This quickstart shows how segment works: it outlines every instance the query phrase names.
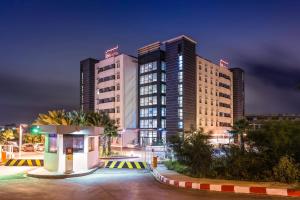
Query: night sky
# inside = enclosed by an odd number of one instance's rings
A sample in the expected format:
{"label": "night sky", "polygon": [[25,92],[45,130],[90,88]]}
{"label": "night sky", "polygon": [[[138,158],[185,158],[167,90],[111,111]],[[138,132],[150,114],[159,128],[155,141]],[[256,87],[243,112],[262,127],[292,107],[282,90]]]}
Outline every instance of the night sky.
{"label": "night sky", "polygon": [[155,1],[95,1],[89,0],[61,1],[0,0],[0,124],[26,122],[33,121],[39,112],[45,112],[51,109],[79,109],[79,61],[88,57],[102,58],[105,50],[118,44],[122,53],[136,55],[139,47],[158,40],[162,41],[183,34],[190,36],[198,42],[197,53],[217,63],[222,57],[230,62],[231,67],[242,67],[246,72],[246,113],[300,113],[300,90],[295,88],[300,85],[300,1],[295,0],[271,1],[174,1],[161,0]]}

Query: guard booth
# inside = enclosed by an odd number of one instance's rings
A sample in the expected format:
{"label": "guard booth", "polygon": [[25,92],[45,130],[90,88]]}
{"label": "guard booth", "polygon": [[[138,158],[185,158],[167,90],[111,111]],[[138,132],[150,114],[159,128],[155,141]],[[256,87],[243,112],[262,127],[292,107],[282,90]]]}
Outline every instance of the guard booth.
{"label": "guard booth", "polygon": [[0,162],[4,162],[8,159],[10,159],[14,158],[13,145],[0,145]]}
{"label": "guard booth", "polygon": [[43,125],[39,126],[41,134],[45,134],[45,141],[44,164],[44,168],[49,171],[53,172],[64,173],[83,172],[93,168],[99,165],[99,135],[104,133],[104,129],[101,127],[86,127],[76,126],[54,125]]}

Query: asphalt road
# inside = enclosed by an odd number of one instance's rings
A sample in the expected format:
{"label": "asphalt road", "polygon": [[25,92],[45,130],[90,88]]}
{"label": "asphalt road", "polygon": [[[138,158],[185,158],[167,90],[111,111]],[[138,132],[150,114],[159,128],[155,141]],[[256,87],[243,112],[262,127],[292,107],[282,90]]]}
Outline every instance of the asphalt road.
{"label": "asphalt road", "polygon": [[178,200],[187,200],[191,199],[204,200],[216,200],[221,199],[226,200],[239,199],[237,200],[270,199],[294,199],[287,197],[286,198],[280,197],[247,195],[203,191],[182,189],[164,185],[156,181],[149,172],[141,170],[111,169],[100,169],[93,174],[83,177],[56,180],[44,179],[38,179],[27,177],[20,175],[4,179],[0,179],[0,200],[32,200],[36,199],[41,200],[102,200],[133,200],[137,199],[146,200]]}

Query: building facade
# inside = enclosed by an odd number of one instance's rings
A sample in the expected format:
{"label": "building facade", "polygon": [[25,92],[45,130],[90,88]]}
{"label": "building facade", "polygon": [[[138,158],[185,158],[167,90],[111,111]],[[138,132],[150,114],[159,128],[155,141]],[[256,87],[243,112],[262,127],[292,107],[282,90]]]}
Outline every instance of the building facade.
{"label": "building facade", "polygon": [[226,66],[218,65],[204,58],[197,56],[197,123],[197,127],[203,128],[205,133],[211,132],[213,140],[221,141],[224,137],[228,138],[227,130],[230,130],[233,123],[233,105],[232,82],[232,74],[230,70]]}
{"label": "building facade", "polygon": [[138,122],[139,128],[139,140],[141,145],[147,144],[151,144],[155,143],[160,142],[165,138],[166,120],[166,75],[165,52],[161,48],[161,42],[157,42],[138,49],[138,62],[139,66],[138,73],[138,114],[139,118]]}
{"label": "building facade", "polygon": [[96,91],[95,98],[95,111],[108,113],[111,119],[115,120],[120,130],[130,129],[137,128],[137,71],[138,69],[137,58],[128,55],[122,54],[115,54],[102,60],[95,64],[95,86],[94,90]]}
{"label": "building facade", "polygon": [[244,70],[243,70],[240,68],[231,68],[230,70],[232,73],[233,81],[233,85],[232,89],[233,93],[233,118],[234,122],[239,120],[245,118],[245,75]]}
{"label": "building facade", "polygon": [[94,111],[95,106],[94,108],[95,90],[95,64],[100,61],[96,60],[98,59],[88,58],[89,59],[82,60],[80,63],[80,109],[85,112],[92,111]]}

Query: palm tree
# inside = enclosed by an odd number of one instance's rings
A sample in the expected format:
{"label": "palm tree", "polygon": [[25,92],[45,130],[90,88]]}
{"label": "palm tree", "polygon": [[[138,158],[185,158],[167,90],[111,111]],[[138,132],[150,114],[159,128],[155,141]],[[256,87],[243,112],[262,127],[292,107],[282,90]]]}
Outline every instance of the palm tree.
{"label": "palm tree", "polygon": [[87,126],[89,125],[88,118],[88,114],[82,111],[72,111],[67,113],[67,117],[69,118],[70,122],[70,124],[80,126]]}
{"label": "palm tree", "polygon": [[68,113],[67,113],[63,110],[58,110],[56,111],[48,111],[48,114],[39,114],[38,118],[37,118],[33,124],[34,125],[71,125],[71,121],[69,117],[68,118]]}
{"label": "palm tree", "polygon": [[247,134],[247,130],[249,129],[249,122],[245,119],[241,119],[237,121],[234,124],[233,129],[239,136],[239,141],[241,150],[244,151],[245,149],[244,138],[244,134]]}
{"label": "palm tree", "polygon": [[14,138],[13,130],[9,129],[6,130],[1,132],[0,135],[0,144],[4,144],[8,141],[7,140],[15,139]]}

